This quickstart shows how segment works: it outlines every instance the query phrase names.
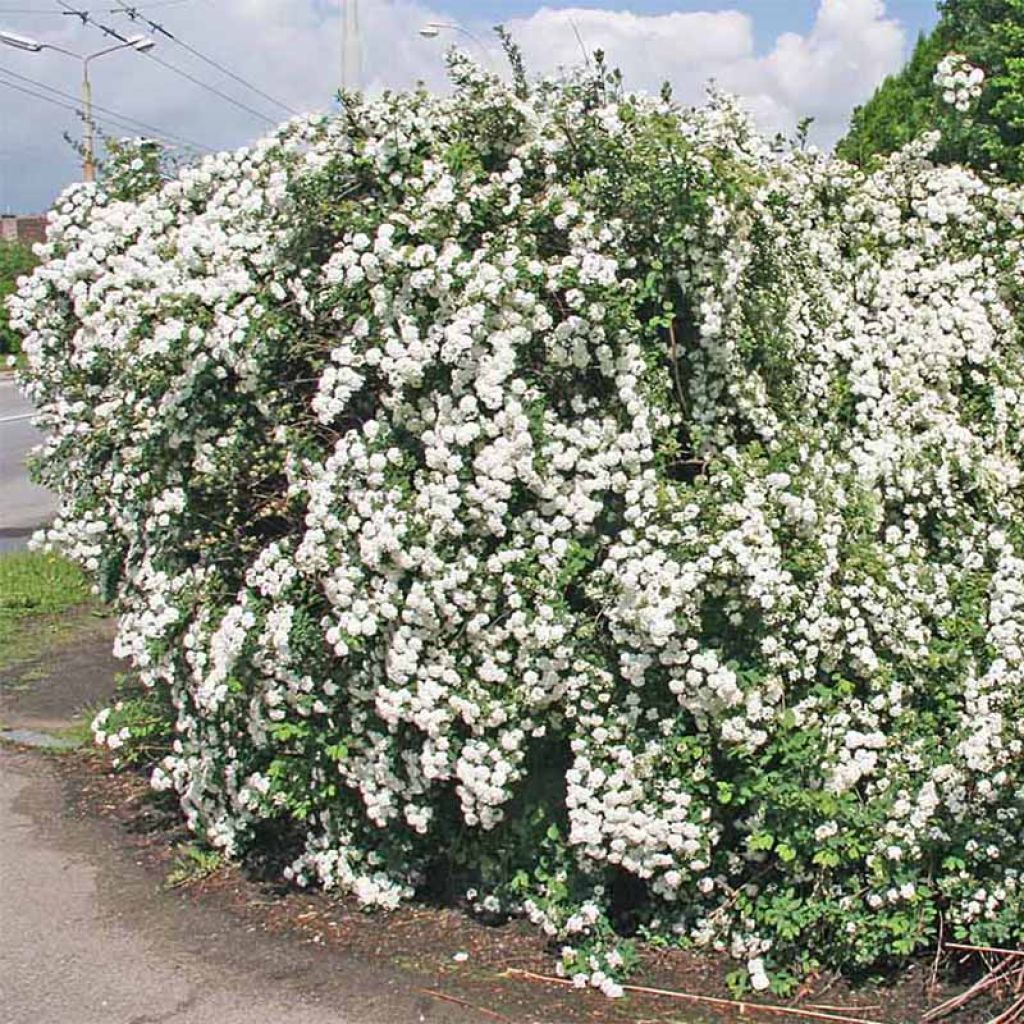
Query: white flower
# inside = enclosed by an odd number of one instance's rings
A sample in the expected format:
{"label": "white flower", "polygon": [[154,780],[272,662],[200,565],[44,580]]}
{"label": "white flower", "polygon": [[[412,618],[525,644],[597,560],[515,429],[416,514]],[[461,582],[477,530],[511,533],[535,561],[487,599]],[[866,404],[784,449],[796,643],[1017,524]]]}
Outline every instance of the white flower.
{"label": "white flower", "polygon": [[963,55],[952,53],[945,56],[939,63],[932,82],[941,90],[942,101],[961,112],[967,112],[974,101],[981,96],[986,75],[982,68],[971,65]]}

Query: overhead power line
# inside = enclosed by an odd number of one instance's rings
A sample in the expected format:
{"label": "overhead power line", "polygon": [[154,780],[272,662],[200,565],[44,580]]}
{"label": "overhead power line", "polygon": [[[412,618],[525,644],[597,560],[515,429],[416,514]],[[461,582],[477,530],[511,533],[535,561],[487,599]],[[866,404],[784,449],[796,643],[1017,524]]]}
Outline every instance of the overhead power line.
{"label": "overhead power line", "polygon": [[[153,2],[146,2],[138,6],[138,10],[142,11],[159,8],[179,6],[193,1],[191,0],[153,0]],[[105,8],[108,13],[116,13],[117,8]]]}
{"label": "overhead power line", "polygon": [[[10,14],[66,17],[71,12],[50,10],[41,8],[16,6],[0,6],[0,14],[6,15]],[[138,10],[142,11],[180,5],[191,2],[191,0],[155,0],[157,1],[139,6]],[[87,8],[86,13],[116,13],[120,8],[104,7],[106,8]]]}
{"label": "overhead power line", "polygon": [[[59,100],[0,78],[0,85],[7,88],[70,111],[84,121],[85,113],[79,108]],[[109,124],[116,128],[132,130],[130,126],[120,123],[115,119],[106,115],[94,116],[94,120]]]}
{"label": "overhead power line", "polygon": [[0,78],[0,85],[19,92],[36,98],[71,111],[84,118],[84,113],[79,109],[72,105],[51,97]]}
{"label": "overhead power line", "polygon": [[[210,151],[208,147],[166,130],[156,127],[131,116],[101,105],[93,103],[93,109],[108,115],[109,119],[119,121],[131,131],[136,132],[141,129],[157,137],[203,151]],[[47,84],[23,75],[0,65],[0,72],[36,88],[43,89],[75,104],[79,103],[77,97]]]}
{"label": "overhead power line", "polygon": [[180,76],[188,80],[207,91],[215,95],[268,124],[272,125],[276,123],[274,119],[238,100],[187,72],[149,52],[145,52],[144,56]]}
{"label": "overhead power line", "polygon": [[133,21],[141,21],[147,25],[151,31],[164,37],[251,91],[289,113],[298,115],[298,111],[269,94],[170,32],[166,27],[143,14],[144,9],[118,0],[119,7],[114,9],[115,13],[124,13]]}
{"label": "overhead power line", "polygon": [[[274,119],[240,101],[182,69],[166,61],[149,51],[145,51],[143,55],[156,63],[261,120],[268,124],[275,124]],[[77,9],[64,0],[57,0],[69,13],[79,17],[83,24],[93,26],[109,37],[125,43],[129,41],[128,37],[116,30],[95,20],[87,11]]]}

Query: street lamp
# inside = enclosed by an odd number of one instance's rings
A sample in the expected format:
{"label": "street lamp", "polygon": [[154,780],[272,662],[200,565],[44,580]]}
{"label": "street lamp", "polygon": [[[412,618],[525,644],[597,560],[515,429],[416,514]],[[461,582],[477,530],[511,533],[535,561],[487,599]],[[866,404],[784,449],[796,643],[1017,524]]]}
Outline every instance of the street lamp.
{"label": "street lamp", "polygon": [[458,23],[452,22],[427,22],[419,29],[419,33],[423,38],[432,39],[437,38],[442,31],[449,31],[460,32],[474,42],[480,49],[487,64],[490,65],[490,56],[486,46],[477,35]]}
{"label": "street lamp", "polygon": [[144,53],[156,46],[154,40],[143,35],[136,35],[116,45],[85,55],[68,50],[56,44],[0,30],[0,43],[29,52],[39,52],[43,50],[52,50],[79,60],[82,66],[81,96],[83,105],[83,119],[85,126],[85,137],[83,147],[83,177],[86,182],[92,182],[95,178],[94,125],[92,113],[92,93],[89,72],[90,61],[128,47]]}
{"label": "street lamp", "polygon": [[38,52],[44,48],[44,44],[29,37],[22,36],[18,34],[0,30],[0,42],[15,48],[31,52]]}

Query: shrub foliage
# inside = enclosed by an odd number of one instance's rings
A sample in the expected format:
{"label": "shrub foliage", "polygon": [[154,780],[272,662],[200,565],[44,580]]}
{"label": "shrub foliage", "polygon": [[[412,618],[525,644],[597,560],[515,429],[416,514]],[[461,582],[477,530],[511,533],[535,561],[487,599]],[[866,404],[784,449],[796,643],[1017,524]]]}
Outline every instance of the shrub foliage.
{"label": "shrub foliage", "polygon": [[29,247],[16,241],[0,240],[0,357],[18,352],[19,336],[8,324],[9,315],[3,300],[15,291],[17,279],[32,270],[36,262]]}
{"label": "shrub foliage", "polygon": [[[468,899],[485,914],[524,913],[562,944],[561,969],[612,994],[630,949],[611,934],[639,930],[741,957],[756,988],[822,962],[853,969],[892,961],[934,941],[938,930],[1000,945],[1024,939],[1024,652],[1022,256],[1024,193],[929,163],[924,146],[903,151],[869,175],[840,161],[761,139],[725,97],[695,111],[624,92],[603,69],[564,80],[506,85],[454,55],[450,98],[418,92],[346,100],[340,116],[295,119],[249,148],[208,158],[132,202],[84,185],[67,191],[52,216],[48,257],[13,303],[29,363],[24,382],[50,432],[38,473],[63,499],[48,540],[90,568],[121,610],[117,648],[176,709],[174,748],[154,771],[154,785],[176,790],[191,827],[232,857],[273,845],[288,876],[387,905],[425,891]],[[113,712],[101,725],[122,744],[131,732]]]}

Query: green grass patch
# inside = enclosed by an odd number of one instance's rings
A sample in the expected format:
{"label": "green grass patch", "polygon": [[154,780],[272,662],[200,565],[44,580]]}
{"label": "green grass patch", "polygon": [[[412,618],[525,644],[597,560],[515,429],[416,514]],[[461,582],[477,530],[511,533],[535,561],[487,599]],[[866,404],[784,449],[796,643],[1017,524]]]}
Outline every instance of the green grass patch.
{"label": "green grass patch", "polygon": [[93,747],[94,738],[91,726],[95,717],[103,708],[104,704],[92,704],[79,712],[70,724],[62,728],[47,730],[53,735],[73,745],[67,749],[72,750]]}
{"label": "green grass patch", "polygon": [[193,843],[179,845],[174,865],[165,880],[165,888],[178,888],[199,882],[213,874],[223,866],[224,862],[219,852]]}
{"label": "green grass patch", "polygon": [[11,552],[0,555],[0,615],[4,619],[16,619],[27,615],[52,614],[88,601],[91,597],[89,584],[85,575],[77,566],[59,555],[33,552]]}
{"label": "green grass patch", "polygon": [[84,574],[77,566],[57,555],[29,552],[13,552],[0,555],[0,660],[6,655],[14,645],[20,628],[26,619],[55,615],[92,601],[89,584]]}

